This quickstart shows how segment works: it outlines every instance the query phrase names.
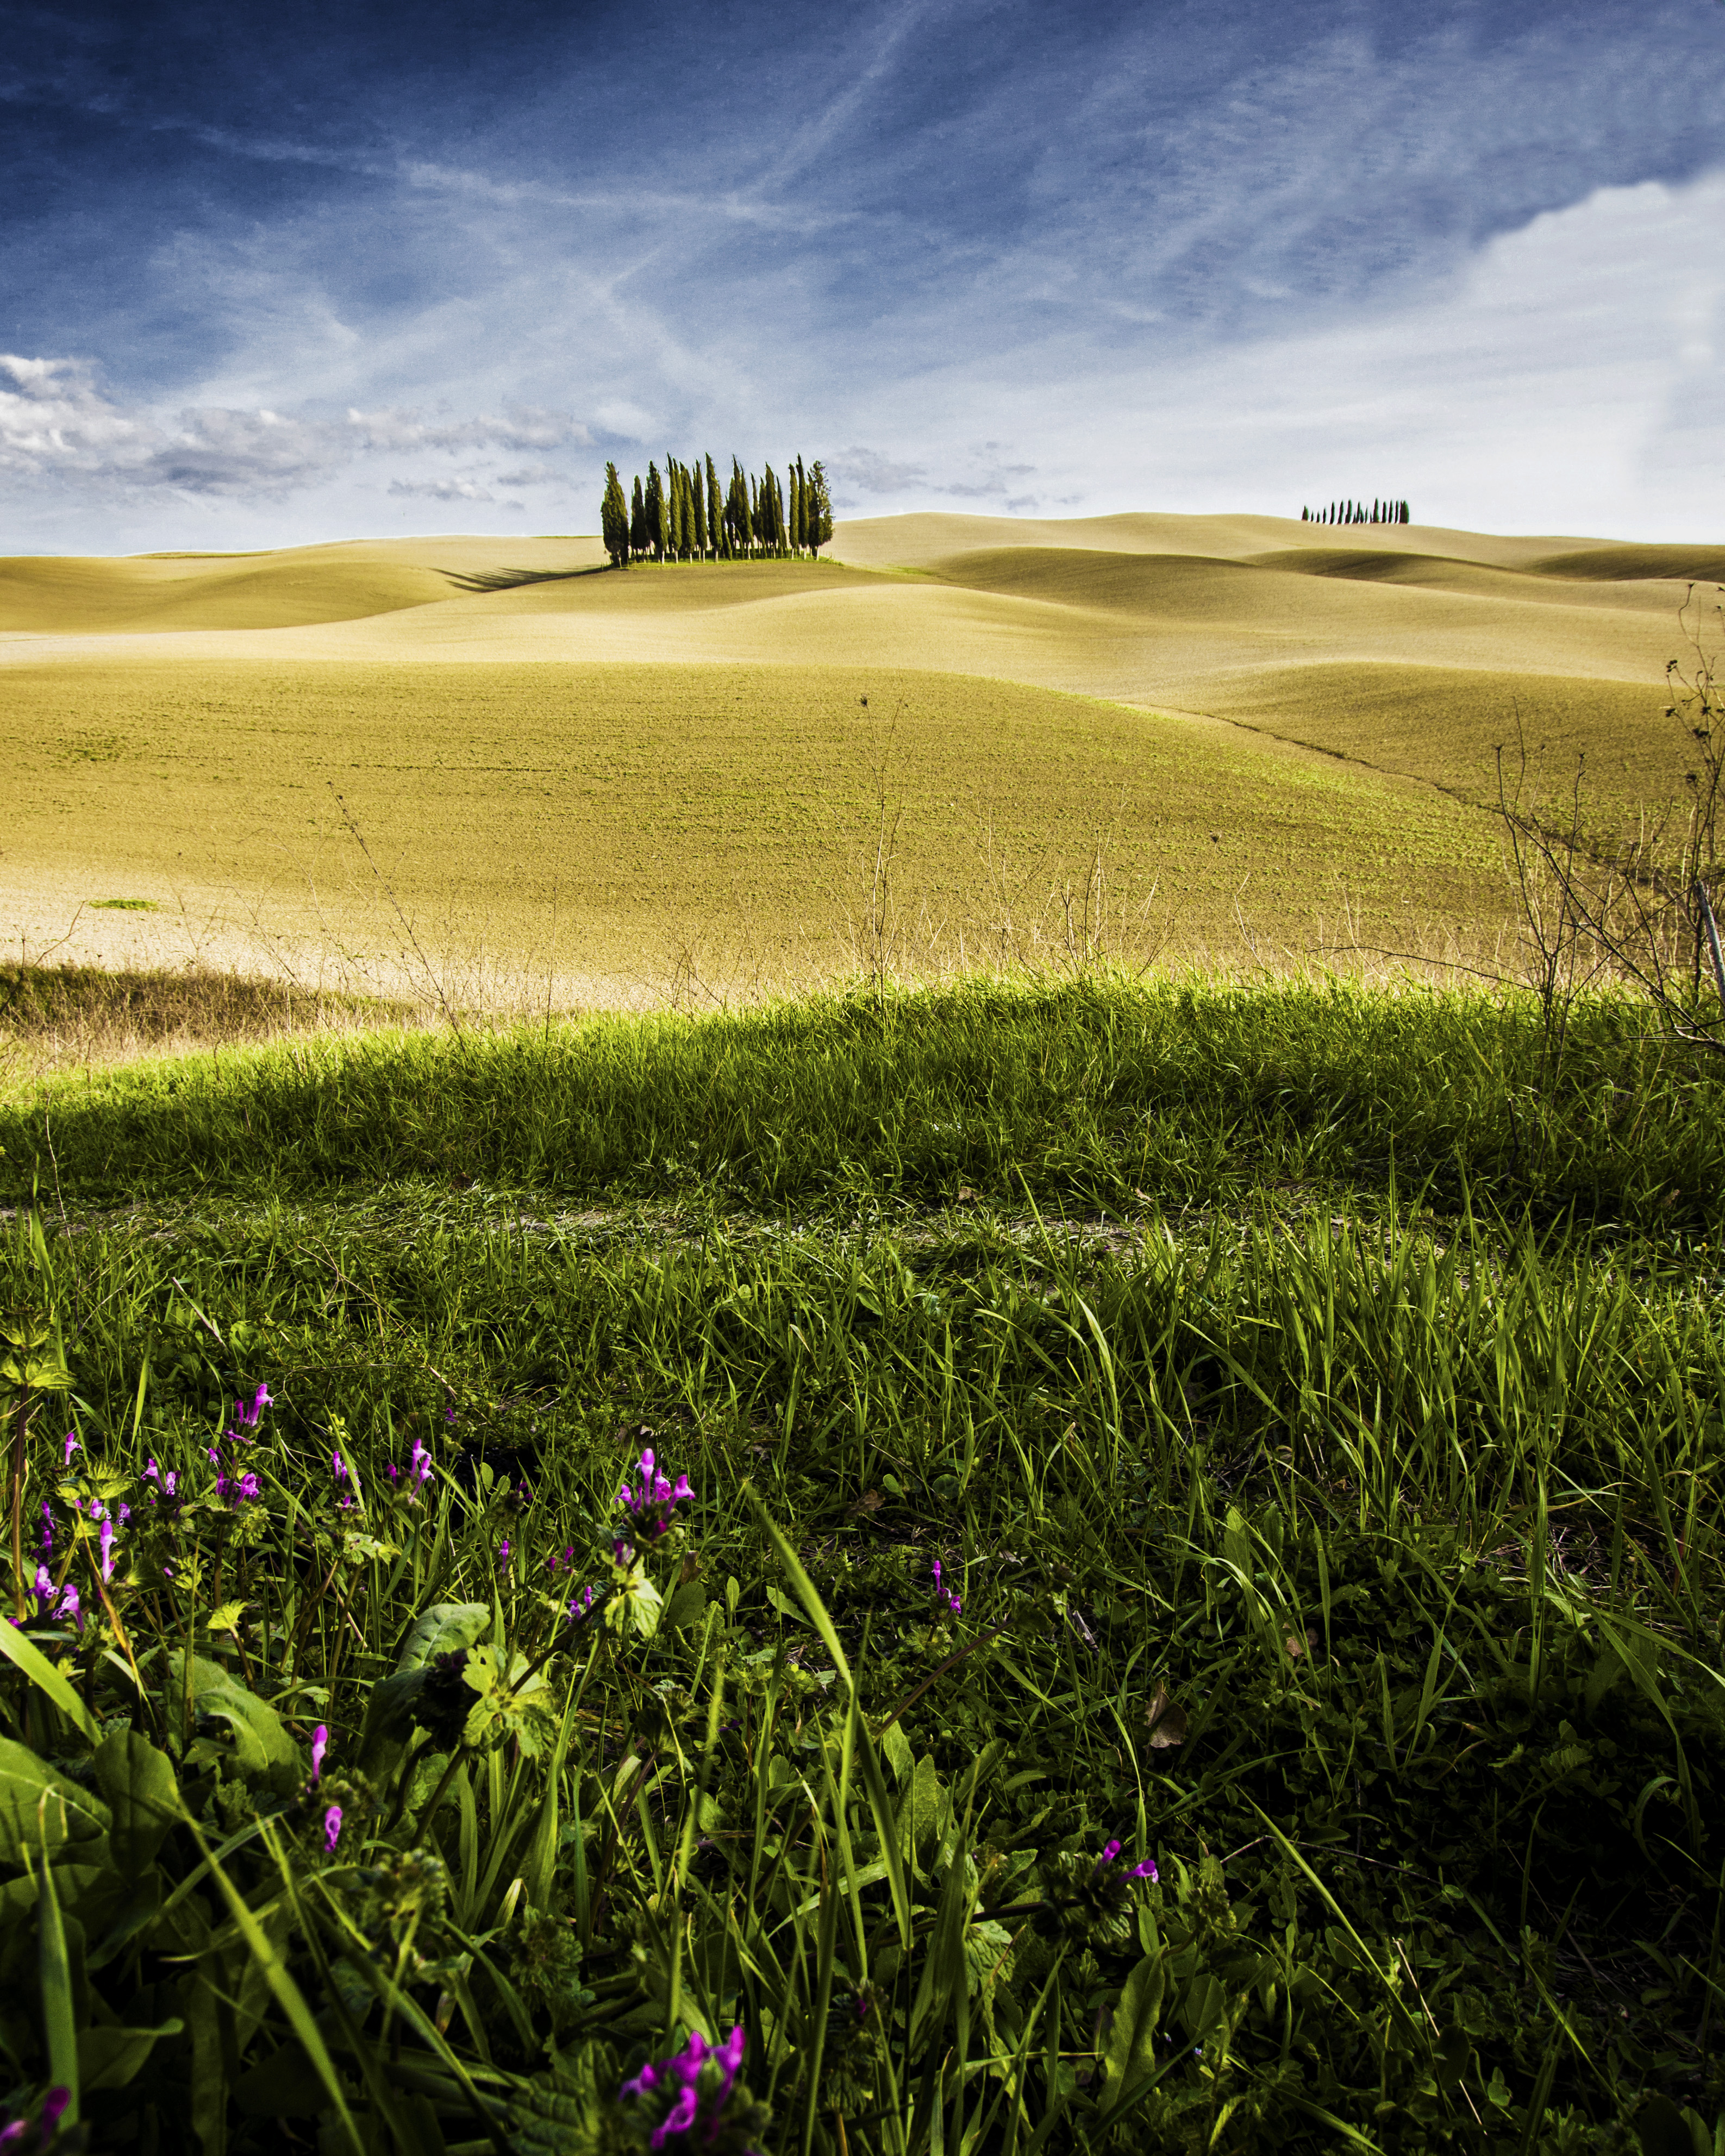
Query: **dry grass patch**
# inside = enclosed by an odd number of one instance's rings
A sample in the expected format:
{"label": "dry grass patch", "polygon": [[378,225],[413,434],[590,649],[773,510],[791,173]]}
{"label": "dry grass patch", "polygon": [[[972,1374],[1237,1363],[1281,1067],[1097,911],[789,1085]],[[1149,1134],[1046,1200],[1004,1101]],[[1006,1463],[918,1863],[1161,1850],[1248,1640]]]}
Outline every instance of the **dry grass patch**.
{"label": "dry grass patch", "polygon": [[[0,742],[19,780],[12,857],[61,880],[99,860],[106,888],[160,898],[182,881],[232,894],[285,935],[316,927],[374,951],[413,922],[429,950],[542,948],[555,913],[560,962],[635,982],[720,956],[764,984],[831,974],[858,962],[857,927],[875,903],[884,810],[891,915],[900,951],[975,955],[978,943],[1065,933],[1033,927],[1056,894],[1086,889],[1100,855],[1117,930],[1127,915],[1180,951],[1240,950],[1241,923],[1270,947],[1312,947],[1317,917],[1351,906],[1377,928],[1493,918],[1499,906],[1495,844],[1486,819],[1437,794],[1229,729],[1001,681],[941,674],[783,667],[144,665],[131,662],[77,669],[75,729],[63,726],[69,672],[59,665],[12,669]],[[336,802],[338,791],[370,848],[362,857]]]}
{"label": "dry grass patch", "polygon": [[0,1069],[13,1078],[122,1062],[141,1055],[252,1044],[309,1034],[401,1027],[424,1015],[413,1006],[331,993],[307,995],[290,983],[196,968],[177,973],[116,971],[91,967],[0,964]]}

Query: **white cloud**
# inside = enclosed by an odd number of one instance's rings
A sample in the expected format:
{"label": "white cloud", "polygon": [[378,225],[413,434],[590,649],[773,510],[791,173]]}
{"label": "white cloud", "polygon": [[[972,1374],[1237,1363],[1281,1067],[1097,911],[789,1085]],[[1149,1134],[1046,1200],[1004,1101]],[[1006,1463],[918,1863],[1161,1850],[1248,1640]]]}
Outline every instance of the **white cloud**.
{"label": "white cloud", "polygon": [[[166,419],[146,407],[125,407],[103,393],[92,366],[81,359],[0,355],[0,470],[23,479],[64,480],[96,488],[267,501],[326,482],[363,456],[410,457],[487,449],[541,451],[588,444],[588,429],[568,416],[529,407],[506,408],[503,416],[426,418],[415,411],[351,409],[340,421],[259,407],[248,410],[214,405],[194,406]],[[397,478],[388,491],[439,499],[491,501],[498,498],[479,480],[459,475],[439,479]],[[566,475],[544,466],[499,477],[501,485],[545,484]]]}
{"label": "white cloud", "polygon": [[588,429],[567,415],[525,407],[506,408],[502,418],[482,414],[468,420],[427,420],[416,413],[386,410],[368,413],[350,408],[347,415],[356,446],[369,450],[454,449],[492,447],[519,451],[550,449],[572,444],[586,446],[592,439]]}
{"label": "white cloud", "polygon": [[922,465],[896,462],[885,454],[865,447],[854,446],[827,460],[826,468],[834,485],[872,494],[895,494],[922,485],[927,480],[927,472]]}
{"label": "white cloud", "polygon": [[413,480],[397,479],[391,481],[388,491],[394,496],[421,496],[438,501],[493,503],[499,499],[482,481],[467,477]]}
{"label": "white cloud", "polygon": [[[1044,504],[1078,511],[1238,509],[1297,516],[1302,503],[1346,493],[1407,495],[1417,520],[1487,530],[1700,539],[1717,537],[1725,484],[1725,277],[1717,239],[1725,218],[1725,172],[1687,184],[1607,188],[1481,247],[1438,287],[1396,302],[1349,306],[1326,329],[1225,339],[1199,353],[1133,360],[1055,337],[984,363],[963,361],[879,389],[849,415],[891,449],[875,454],[875,475],[904,475],[870,507],[875,515],[926,506],[957,489],[935,478],[952,440],[983,427],[996,438],[1000,474],[1032,465]],[[990,474],[972,471],[961,483],[988,492]]]}

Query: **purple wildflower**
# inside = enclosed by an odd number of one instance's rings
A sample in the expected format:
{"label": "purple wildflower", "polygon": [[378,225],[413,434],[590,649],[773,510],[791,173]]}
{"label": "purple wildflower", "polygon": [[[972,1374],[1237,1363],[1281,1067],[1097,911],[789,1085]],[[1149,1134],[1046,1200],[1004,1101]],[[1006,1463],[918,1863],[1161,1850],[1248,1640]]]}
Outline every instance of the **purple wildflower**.
{"label": "purple wildflower", "polygon": [[644,2066],[636,2076],[621,2084],[620,2099],[646,2099],[655,2107],[665,2105],[663,2116],[649,2133],[649,2145],[653,2150],[682,2150],[710,2145],[717,2140],[743,2057],[747,2035],[739,2025],[722,2046],[711,2046],[699,2030],[693,2032],[685,2050],[663,2061]]}
{"label": "purple wildflower", "polygon": [[0,2150],[36,2151],[46,2150],[52,2145],[60,2118],[68,2107],[70,2094],[66,2087],[56,2086],[44,2097],[34,2126],[27,2118],[14,2118],[0,2129]]}
{"label": "purple wildflower", "polygon": [[255,1429],[264,1409],[275,1404],[274,1398],[269,1392],[266,1383],[260,1383],[249,1405],[242,1400],[235,1401],[235,1421],[245,1430],[249,1431]]}
{"label": "purple wildflower", "polygon": [[343,1813],[340,1805],[331,1805],[325,1813],[324,1825],[325,1845],[326,1851],[332,1853],[336,1849],[341,1832]]}
{"label": "purple wildflower", "polygon": [[101,1555],[101,1575],[105,1584],[112,1581],[116,1562],[111,1551],[116,1532],[111,1521],[104,1520],[100,1529]]}
{"label": "purple wildflower", "polygon": [[416,1437],[412,1455],[410,1472],[413,1480],[422,1485],[432,1477],[433,1464],[429,1450]]}
{"label": "purple wildflower", "polygon": [[254,1472],[248,1472],[239,1478],[236,1486],[235,1502],[239,1503],[255,1501],[260,1496],[260,1485],[258,1476]]}
{"label": "purple wildflower", "polygon": [[[1159,1873],[1153,1860],[1146,1859],[1127,1871],[1125,1876],[1129,1878],[1144,1878],[1153,1883],[1158,1880]],[[1122,1844],[1116,1838],[1108,1841],[1097,1861],[1096,1869],[1100,1871],[1113,1865],[1120,1854]]]}
{"label": "purple wildflower", "polygon": [[326,1725],[320,1724],[315,1728],[311,1746],[311,1780],[314,1785],[320,1780],[322,1763],[328,1744],[328,1732]]}
{"label": "purple wildflower", "polygon": [[957,1594],[943,1589],[942,1584],[942,1570],[941,1561],[937,1558],[933,1560],[932,1570],[933,1585],[937,1600],[944,1603],[952,1614],[956,1615],[962,1612],[962,1599]]}
{"label": "purple wildflower", "polygon": [[331,1453],[332,1476],[337,1485],[348,1478],[348,1471],[338,1450]]}
{"label": "purple wildflower", "polygon": [[583,1621],[591,1613],[594,1599],[594,1588],[589,1584],[584,1587],[579,1595],[572,1599],[567,1606],[567,1617],[571,1623]]}
{"label": "purple wildflower", "polygon": [[41,1504],[42,1525],[39,1545],[39,1555],[44,1562],[51,1559],[54,1548],[53,1518],[52,1508],[49,1501],[44,1500]]}
{"label": "purple wildflower", "polygon": [[626,1481],[619,1490],[618,1501],[633,1515],[633,1530],[645,1540],[655,1540],[670,1528],[676,1506],[693,1502],[694,1495],[686,1474],[680,1475],[675,1486],[658,1467],[655,1453],[649,1447],[639,1455],[639,1485],[634,1488]]}
{"label": "purple wildflower", "polygon": [[82,1449],[74,1431],[69,1431],[64,1438],[64,1465],[69,1467],[74,1454]]}
{"label": "purple wildflower", "polygon": [[400,1480],[400,1469],[394,1462],[387,1463],[385,1471],[387,1477],[393,1484]]}
{"label": "purple wildflower", "polygon": [[498,1552],[498,1563],[506,1568],[510,1563],[511,1556],[511,1544],[506,1537],[501,1543]]}
{"label": "purple wildflower", "polygon": [[80,1599],[76,1587],[69,1584],[58,1590],[45,1564],[39,1564],[33,1589],[38,1603],[39,1618],[68,1618],[81,1630]]}

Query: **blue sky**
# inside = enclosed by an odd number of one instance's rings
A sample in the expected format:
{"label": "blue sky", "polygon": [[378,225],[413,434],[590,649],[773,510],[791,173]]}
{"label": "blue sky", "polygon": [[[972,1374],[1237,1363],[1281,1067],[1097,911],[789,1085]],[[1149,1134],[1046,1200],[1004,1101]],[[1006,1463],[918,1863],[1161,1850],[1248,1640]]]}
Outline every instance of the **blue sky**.
{"label": "blue sky", "polygon": [[795,10],[779,4],[472,5],[18,5],[0,3],[0,552],[244,547],[394,531],[589,531],[606,457],[630,472],[665,453],[826,459],[841,514],[937,507],[1058,516],[1126,509],[1282,512],[1343,492],[1406,494],[1420,520],[1496,530],[1718,539],[1725,520],[1725,9],[1714,0],[1584,4],[1065,5],[966,0]]}

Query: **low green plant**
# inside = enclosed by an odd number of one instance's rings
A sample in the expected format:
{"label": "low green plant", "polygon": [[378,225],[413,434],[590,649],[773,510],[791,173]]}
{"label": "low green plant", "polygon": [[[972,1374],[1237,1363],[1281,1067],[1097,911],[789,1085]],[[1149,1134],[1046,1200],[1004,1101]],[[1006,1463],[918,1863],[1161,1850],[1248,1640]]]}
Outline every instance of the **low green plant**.
{"label": "low green plant", "polygon": [[[510,1055],[449,1060],[450,1127],[482,1132],[514,1186],[383,1178],[409,1075],[363,1064],[335,1177],[336,1108],[296,1154],[269,1059],[239,1077],[264,1170],[110,1208],[115,1168],[160,1142],[172,1099],[146,1079],[53,1140],[60,1178],[0,1250],[19,1471],[14,1625],[0,1635],[0,2039],[19,2145],[275,2149],[922,2151],[1700,2149],[1721,2118],[1721,1442],[1725,1378],[1710,1230],[1644,1198],[1651,1171],[1595,1173],[1591,1219],[1527,1209],[1532,1162],[1619,1141],[1578,1104],[1518,1105],[1520,1152],[1489,1083],[1452,1112],[1476,1144],[1468,1173],[1412,1188],[1380,1168],[1332,1196],[1316,1173],[1371,1159],[1359,1123],[1413,1128],[1414,1079],[1394,1061],[1433,1006],[1150,999],[1131,1056],[1103,1029],[1138,1007],[1076,991],[1045,998],[643,1032],[634,1081],[587,1103],[598,1133],[547,1180]],[[1204,1205],[1094,1206],[1147,1158],[1135,1122],[1149,1087],[1245,1056],[1252,1019],[1276,1024],[1233,1080],[1261,1150]],[[749,1126],[778,1182],[716,1177],[651,1056],[663,1041],[675,1071],[778,1087]],[[1028,1060],[1034,1023],[1090,1134],[979,1188],[1013,1120],[1040,1112]],[[819,1173],[800,1116],[855,1133],[908,1070],[928,1093]],[[1613,1063],[1656,1152],[1685,1105],[1653,1060]],[[1438,1006],[1453,1042],[1517,1041],[1513,1018]],[[578,1159],[603,1170],[610,1201],[567,1208]]]}

